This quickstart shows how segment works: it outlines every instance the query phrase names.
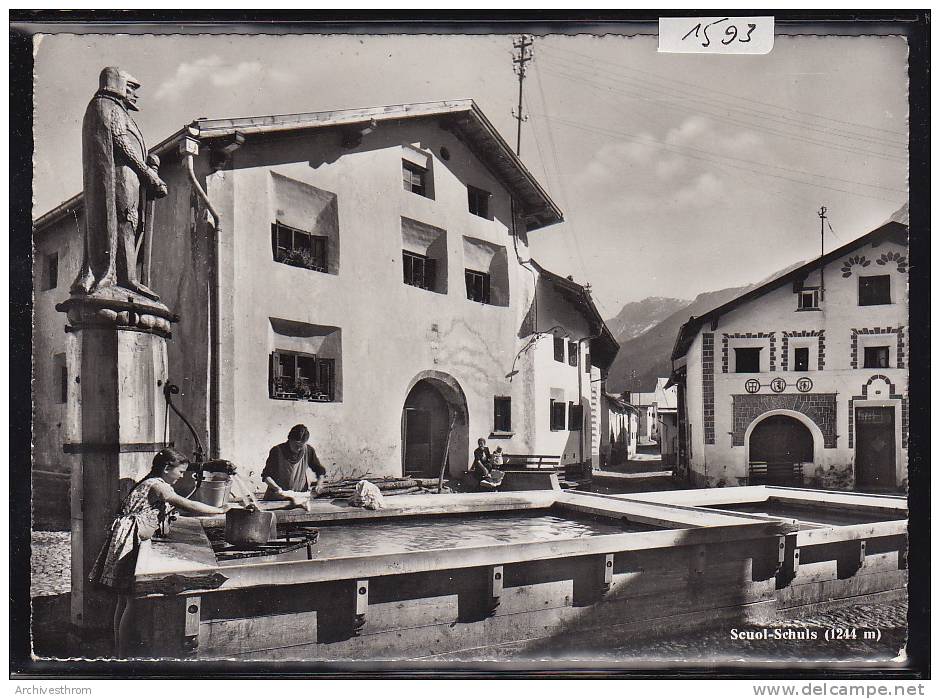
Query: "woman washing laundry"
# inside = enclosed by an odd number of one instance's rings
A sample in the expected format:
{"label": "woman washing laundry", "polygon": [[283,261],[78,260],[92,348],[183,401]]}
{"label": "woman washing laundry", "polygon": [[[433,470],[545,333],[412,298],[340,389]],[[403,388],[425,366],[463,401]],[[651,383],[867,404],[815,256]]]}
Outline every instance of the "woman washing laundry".
{"label": "woman washing laundry", "polygon": [[267,486],[264,500],[288,500],[295,506],[302,506],[309,500],[311,488],[311,474],[315,474],[314,493],[320,495],[325,485],[326,470],[320,462],[313,447],[307,443],[310,436],[308,428],[302,424],[297,424],[289,431],[287,441],[277,445],[270,450],[261,478]]}
{"label": "woman washing laundry", "polygon": [[111,526],[108,538],[103,546],[89,575],[89,580],[119,593],[114,616],[114,632],[115,652],[118,658],[127,658],[133,628],[132,607],[134,575],[141,544],[151,538],[173,507],[200,515],[224,514],[230,506],[215,507],[179,496],[172,487],[182,476],[188,464],[187,458],[177,450],[168,448],[155,454],[150,472],[142,481],[138,482],[127,496]]}

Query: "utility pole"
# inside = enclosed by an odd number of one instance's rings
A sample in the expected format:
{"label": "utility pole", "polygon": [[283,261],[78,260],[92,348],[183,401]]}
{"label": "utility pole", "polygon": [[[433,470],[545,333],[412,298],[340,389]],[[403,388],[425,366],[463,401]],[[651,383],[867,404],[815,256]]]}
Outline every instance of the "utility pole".
{"label": "utility pole", "polygon": [[824,264],[822,261],[825,253],[824,248],[824,232],[826,221],[826,215],[827,209],[825,206],[821,206],[818,212],[821,224],[820,232],[821,248],[821,253],[820,257],[821,261],[820,270],[820,301],[824,300],[825,294],[824,271]]}
{"label": "utility pole", "polygon": [[532,38],[523,34],[513,41],[513,47],[518,53],[514,54],[513,61],[515,71],[518,76],[519,89],[518,94],[518,105],[516,113],[513,114],[517,121],[517,132],[516,155],[520,155],[521,143],[521,124],[529,118],[523,115],[523,84],[526,74],[526,64],[533,59],[532,49],[533,43]]}

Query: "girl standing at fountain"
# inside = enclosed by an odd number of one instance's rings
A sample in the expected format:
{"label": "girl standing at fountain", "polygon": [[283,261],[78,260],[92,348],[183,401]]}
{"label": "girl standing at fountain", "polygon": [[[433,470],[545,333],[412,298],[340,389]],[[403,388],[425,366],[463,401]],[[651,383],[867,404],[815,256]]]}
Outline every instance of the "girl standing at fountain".
{"label": "girl standing at fountain", "polygon": [[109,534],[89,575],[89,580],[119,593],[114,618],[115,652],[120,659],[127,656],[132,614],[131,606],[135,570],[141,543],[151,538],[172,507],[202,515],[223,514],[230,506],[216,507],[184,498],[176,493],[172,485],[181,478],[188,464],[187,458],[177,450],[168,448],[157,453],[153,460],[151,470],[145,479],[137,483],[125,499],[118,514],[112,523]]}

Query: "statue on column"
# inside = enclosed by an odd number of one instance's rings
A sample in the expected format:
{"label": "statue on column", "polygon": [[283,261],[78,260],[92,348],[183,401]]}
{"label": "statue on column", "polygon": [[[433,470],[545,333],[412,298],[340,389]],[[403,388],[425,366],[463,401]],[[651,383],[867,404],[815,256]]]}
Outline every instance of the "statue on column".
{"label": "statue on column", "polygon": [[137,111],[137,90],[141,83],[119,67],[105,67],[99,75],[99,88],[86,109],[82,129],[84,224],[84,248],[82,268],[71,288],[73,296],[119,297],[129,291],[157,302],[160,298],[140,280],[137,273],[138,253],[145,236],[152,232],[152,220],[147,222],[148,201],[167,195],[167,186],[158,175],[159,159],[148,155],[143,137],[130,112]]}

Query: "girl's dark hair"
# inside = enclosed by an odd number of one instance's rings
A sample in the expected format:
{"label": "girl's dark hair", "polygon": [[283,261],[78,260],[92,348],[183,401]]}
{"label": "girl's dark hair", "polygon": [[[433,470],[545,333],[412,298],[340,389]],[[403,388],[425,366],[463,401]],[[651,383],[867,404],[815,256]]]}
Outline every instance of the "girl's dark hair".
{"label": "girl's dark hair", "polygon": [[151,470],[152,473],[162,473],[167,466],[177,466],[181,464],[189,463],[189,459],[179,451],[173,448],[165,448],[158,452],[154,457]]}
{"label": "girl's dark hair", "polygon": [[303,441],[308,441],[310,434],[308,428],[302,424],[298,424],[291,428],[288,434],[288,440]]}

